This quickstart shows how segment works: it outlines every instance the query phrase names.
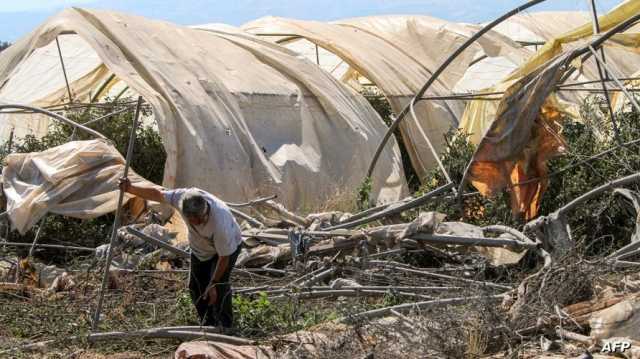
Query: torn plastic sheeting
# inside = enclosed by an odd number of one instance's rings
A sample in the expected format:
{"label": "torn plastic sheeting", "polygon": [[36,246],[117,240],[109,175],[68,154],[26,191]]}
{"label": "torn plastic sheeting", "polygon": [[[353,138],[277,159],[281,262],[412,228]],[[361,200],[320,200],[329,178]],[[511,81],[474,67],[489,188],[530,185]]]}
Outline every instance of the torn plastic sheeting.
{"label": "torn plastic sheeting", "polygon": [[[115,148],[105,140],[91,140],[87,141],[75,141],[40,152],[8,155],[6,159],[6,165],[3,170],[3,188],[7,201],[7,213],[13,227],[23,234],[49,212],[82,219],[93,218],[115,211],[118,197],[118,182],[124,171],[125,160]],[[156,186],[133,172],[128,176],[133,183],[148,186]],[[125,201],[133,197],[126,195]]]}
{"label": "torn plastic sheeting", "polygon": [[[516,15],[495,28],[495,30],[515,40],[522,40],[520,30],[524,30],[530,37],[533,33],[540,38],[526,38],[525,41],[536,41],[548,39],[544,46],[500,83],[481,92],[497,92],[504,91],[516,81],[538,70],[548,62],[561,54],[564,45],[587,39],[593,35],[593,28],[592,21],[587,13],[565,12],[542,12],[523,15]],[[489,101],[476,100],[468,102],[459,127],[466,133],[471,134],[472,142],[477,144],[494,119],[497,109],[496,104]],[[616,34],[606,44],[613,44],[614,56],[608,56],[609,61],[615,62],[617,58],[624,58],[624,61],[618,61],[617,66],[633,69],[630,73],[635,72],[638,61],[637,57],[632,57],[635,45],[639,42],[640,34],[628,33]],[[599,17],[600,31],[605,32],[640,11],[640,0],[628,0],[608,13]],[[587,69],[581,64],[577,64],[580,68],[579,74],[589,74],[588,79],[598,79],[598,73],[591,64]],[[569,111],[576,120],[580,116],[574,107]],[[637,31],[637,27],[632,27],[630,31]],[[624,50],[618,53],[614,47]],[[573,29],[569,31],[563,31],[568,27]],[[566,106],[563,110],[569,112]]]}
{"label": "torn plastic sheeting", "polygon": [[261,245],[251,248],[243,248],[237,260],[237,265],[247,267],[259,267],[271,263],[275,263],[291,257],[291,249],[289,244],[284,244],[279,246]]}
{"label": "torn plastic sheeting", "polygon": [[250,359],[273,358],[275,354],[272,349],[266,346],[244,345],[234,345],[225,343],[210,341],[191,341],[182,343],[177,349],[174,356],[175,359],[215,358],[228,359]]}
{"label": "torn plastic sheeting", "polygon": [[[450,22],[440,19],[422,15],[392,15],[388,16],[380,16],[362,17],[331,22],[336,25],[352,27],[371,33],[400,49],[412,59],[431,71],[435,70],[453,52],[481,28],[476,25]],[[473,61],[480,54],[490,58],[494,57],[503,56],[518,64],[526,60],[532,54],[527,50],[521,48],[517,43],[494,31],[489,31],[473,44],[447,67],[447,71],[439,76],[438,82],[442,82],[446,89],[452,89],[464,75]]]}
{"label": "torn plastic sheeting", "polygon": [[[20,104],[29,104],[38,107],[42,107],[69,102],[68,93],[62,71],[56,40],[45,46],[35,49],[32,56],[24,62],[4,85],[0,87],[0,102]],[[104,66],[100,66],[101,62],[95,51],[76,35],[60,35],[58,41],[65,63],[66,77],[71,84],[75,84],[72,89],[74,100],[89,102],[87,97],[80,96],[84,93],[90,93],[91,88],[87,89],[87,85],[96,81],[100,81],[108,75],[108,69]],[[0,116],[0,138],[6,139],[13,130],[15,139],[30,134],[40,137],[47,133],[51,118],[41,115],[25,115],[15,116],[4,114]]]}
{"label": "torn plastic sheeting", "polygon": [[[472,159],[468,171],[470,181],[484,196],[492,196],[506,188],[510,189],[512,211],[528,220],[533,218],[538,214],[539,203],[547,183],[545,176],[547,172],[546,161],[563,151],[565,144],[559,133],[560,113],[547,99],[553,91],[558,80],[564,73],[567,65],[574,57],[572,52],[568,52],[551,61],[544,67],[511,84],[506,90],[497,110],[496,118],[485,133]],[[542,178],[525,184],[514,185],[533,178]]]}
{"label": "torn plastic sheeting", "polygon": [[[499,104],[487,101],[475,100],[468,103],[459,128],[471,136],[472,143],[480,143],[470,165],[468,174],[473,185],[485,196],[491,196],[504,189],[510,189],[511,205],[514,214],[523,216],[527,220],[534,218],[537,214],[541,198],[547,183],[544,177],[547,172],[546,163],[548,159],[562,152],[564,142],[559,134],[558,123],[561,111],[570,112],[556,97],[551,94],[557,81],[568,66],[574,50],[561,54],[563,44],[585,39],[592,35],[593,28],[590,21],[586,20],[584,24],[549,41],[539,50],[537,54],[501,83],[483,92],[505,92]],[[640,0],[629,0],[599,18],[602,31],[607,31],[640,11]],[[621,34],[618,38],[618,47],[621,43],[633,44],[635,34]],[[537,177],[543,178],[535,181],[529,181]],[[522,185],[515,185],[521,182],[528,182]]]}
{"label": "torn plastic sheeting", "polygon": [[624,337],[635,340],[640,340],[640,299],[636,296],[623,301],[601,311],[594,313],[589,321],[591,328],[591,337],[596,340],[601,340],[613,337]]}
{"label": "torn plastic sheeting", "polygon": [[[391,107],[396,112],[400,112],[431,75],[431,71],[441,64],[452,51],[461,45],[478,30],[475,25],[458,24],[426,16],[376,16],[342,20],[326,23],[270,17],[259,19],[244,25],[246,31],[259,34],[280,34],[285,33],[299,36],[320,46],[327,53],[333,54],[348,63],[350,67],[340,80],[360,89],[362,78],[372,81],[388,99]],[[420,178],[425,178],[436,162],[422,133],[426,133],[436,150],[441,152],[446,146],[444,134],[458,124],[458,120],[463,111],[463,101],[457,100],[419,101],[415,107],[417,121],[409,119],[400,123],[399,130],[413,166]],[[430,89],[428,95],[449,95],[478,54],[506,57],[511,62],[519,64],[531,55],[529,51],[520,47],[512,41],[496,32],[489,32],[475,43],[457,59],[453,62]],[[297,39],[283,42],[284,47],[304,40]],[[494,76],[489,82],[495,83],[502,78]],[[283,37],[271,37],[274,41],[283,40]],[[322,64],[327,61],[321,58]]]}
{"label": "torn plastic sheeting", "polygon": [[[463,251],[471,251],[479,253],[488,260],[491,265],[496,266],[517,264],[528,251],[525,250],[518,252],[506,248],[478,246],[468,247],[456,247]],[[442,222],[437,227],[435,231],[436,234],[454,235],[476,238],[481,238],[485,237],[484,232],[482,228],[468,223],[460,222]],[[511,239],[515,239],[515,237],[502,235],[500,236]]]}
{"label": "torn plastic sheeting", "polygon": [[[332,323],[326,323],[315,326],[312,330],[302,330],[272,338],[281,343],[286,343],[296,347],[295,351],[296,355],[290,355],[290,351],[280,346],[280,351],[276,352],[273,345],[266,343],[262,345],[236,345],[225,343],[210,341],[194,341],[182,343],[175,352],[174,359],[201,358],[248,359],[274,358],[277,357],[287,358],[292,357],[317,357],[322,353],[323,349],[329,347],[333,341],[333,336],[346,330],[344,326]],[[280,352],[284,349],[286,353]]]}
{"label": "torn plastic sheeting", "polygon": [[640,241],[640,193],[628,189],[622,188],[616,188],[613,193],[621,196],[631,202],[634,208],[636,216],[635,221],[635,227],[634,232],[631,236],[631,243],[635,242]]}
{"label": "torn plastic sheeting", "polygon": [[567,32],[567,29],[573,29],[586,23],[592,21],[590,12],[584,11],[528,11],[513,16],[496,26],[494,30],[515,41],[530,43],[536,43],[543,42],[558,37]]}

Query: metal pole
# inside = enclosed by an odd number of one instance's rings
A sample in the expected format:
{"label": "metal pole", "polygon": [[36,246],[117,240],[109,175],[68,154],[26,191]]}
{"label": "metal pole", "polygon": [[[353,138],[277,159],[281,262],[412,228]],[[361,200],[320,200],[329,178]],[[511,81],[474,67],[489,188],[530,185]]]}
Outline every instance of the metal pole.
{"label": "metal pole", "polygon": [[[1,220],[6,222],[5,237],[4,237],[7,242],[10,238],[11,230],[10,232],[11,224],[7,216],[5,215]],[[12,153],[12,148],[13,144],[14,134],[15,127],[12,127],[9,138],[7,146],[7,156]],[[6,214],[6,211],[2,213]],[[4,245],[3,248],[4,250]]]}
{"label": "metal pole", "polygon": [[[556,88],[560,89],[579,86],[597,83],[601,81],[598,80],[589,80],[591,81],[586,81],[569,83],[565,83],[558,85],[556,85]],[[617,79],[623,81],[627,81],[640,80],[640,77],[622,77]],[[613,81],[610,79],[606,79],[606,83],[607,82]]]}
{"label": "metal pole", "polygon": [[315,48],[316,60],[318,67],[320,64],[319,53],[319,49],[317,44],[315,44]]}
{"label": "metal pole", "polygon": [[69,103],[73,101],[72,95],[69,83],[63,58],[61,51],[60,45],[57,35],[56,37],[56,43],[59,56],[65,81],[68,92],[69,99]]}
{"label": "metal pole", "polygon": [[426,203],[431,199],[444,193],[453,187],[455,185],[451,182],[447,184],[437,188],[419,197],[396,206],[391,206],[384,210],[364,218],[352,221],[346,222],[323,229],[323,231],[332,231],[338,229],[349,228],[353,228],[363,224],[366,224],[382,218],[401,213],[405,211],[422,205]]}
{"label": "metal pole", "polygon": [[538,244],[530,242],[524,242],[513,239],[503,239],[480,237],[472,237],[452,235],[445,235],[422,233],[417,233],[409,237],[409,239],[435,244],[451,244],[465,246],[505,247],[526,248],[537,248]]}
{"label": "metal pole", "polygon": [[411,106],[415,103],[417,99],[421,98],[429,88],[452,62],[465,50],[478,39],[493,28],[507,19],[545,0],[532,0],[519,6],[503,15],[484,27],[476,33],[457,49],[442,63],[425,84],[417,93],[411,101],[411,103],[407,104],[399,114],[395,121],[391,124],[378,146],[369,166],[366,177],[371,177],[378,159],[388,140],[403,119],[408,113]]}
{"label": "metal pole", "polygon": [[98,99],[98,98],[113,79],[115,79],[115,74],[111,74],[105,81],[91,98],[90,101],[90,103],[96,102]]}
{"label": "metal pole", "polygon": [[452,181],[449,175],[440,158],[438,153],[424,130],[417,117],[415,113],[413,100],[410,105],[410,113],[415,122],[418,129],[421,134],[424,138],[433,156],[436,161],[439,168],[445,177],[447,183],[451,183]]}
{"label": "metal pole", "polygon": [[37,241],[39,237],[44,224],[45,220],[46,217],[43,217],[37,230],[32,244],[28,254],[28,257],[32,257],[33,255],[34,250],[37,244]]}
{"label": "metal pole", "polygon": [[130,226],[124,228],[129,233],[145,241],[177,255],[183,258],[189,258],[190,254],[185,251],[175,247],[168,243],[162,241],[151,236],[145,234]]}
{"label": "metal pole", "polygon": [[[96,310],[93,320],[92,327],[94,331],[98,328],[105,290],[108,281],[109,271],[113,254],[113,248],[115,244],[118,229],[121,223],[121,209],[124,198],[124,192],[120,190],[116,209],[115,218],[112,230],[109,247],[107,253],[104,272]],[[133,120],[133,124],[130,133],[130,137],[127,151],[123,177],[127,178],[133,151],[135,140],[135,135],[138,123],[138,119],[141,111],[142,97],[139,95],[136,110]]]}
{"label": "metal pole", "polygon": [[[94,252],[97,250],[94,248],[85,247],[71,246],[60,245],[44,244],[36,244],[36,247],[41,248],[55,249],[66,250],[73,250],[90,252]],[[33,245],[29,243],[13,242],[0,242],[3,246],[16,247],[29,247]]]}
{"label": "metal pole", "polygon": [[84,126],[87,126],[108,118],[130,110],[132,108],[128,106],[124,108],[110,113],[92,120],[83,123]]}
{"label": "metal pole", "polygon": [[601,58],[593,47],[589,46],[590,51],[592,52],[597,63],[600,63],[608,72],[610,76],[616,84],[629,100],[635,108],[636,110],[640,112],[640,106],[636,100],[624,86],[621,81],[617,79],[617,78],[613,72],[613,69],[609,67],[610,65],[605,62],[603,58]]}
{"label": "metal pole", "polygon": [[12,130],[11,130],[7,146],[7,154],[11,154],[12,150],[14,134],[15,127],[12,127]]}
{"label": "metal pole", "polygon": [[39,113],[44,114],[64,123],[78,128],[98,138],[107,139],[104,135],[92,129],[88,128],[65,117],[53,112],[40,108],[31,106],[14,104],[0,104],[0,111],[4,109],[18,109],[31,111],[35,113]]}
{"label": "metal pole", "polygon": [[[614,113],[612,106],[610,97],[605,80],[609,77],[604,70],[604,73],[601,67],[600,61],[596,61],[597,68],[602,89],[603,89],[604,95],[611,120],[615,138],[620,145],[621,141],[619,131],[615,118]],[[594,38],[600,31],[598,19],[597,12],[595,4],[595,0],[587,0],[590,5],[591,9],[592,18],[593,26],[593,32]],[[600,49],[602,55],[603,63],[605,56],[604,49],[602,46]]]}
{"label": "metal pole", "polygon": [[125,86],[121,91],[121,92],[116,95],[113,100],[114,102],[119,100],[129,88],[129,86]]}

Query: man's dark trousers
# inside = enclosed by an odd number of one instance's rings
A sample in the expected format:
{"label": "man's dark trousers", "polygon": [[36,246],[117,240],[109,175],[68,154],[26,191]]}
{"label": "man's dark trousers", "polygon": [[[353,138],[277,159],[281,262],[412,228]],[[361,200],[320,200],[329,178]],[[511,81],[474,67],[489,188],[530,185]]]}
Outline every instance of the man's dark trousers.
{"label": "man's dark trousers", "polygon": [[201,324],[207,326],[216,326],[220,324],[225,328],[230,328],[233,323],[232,295],[230,281],[230,275],[241,249],[241,245],[239,245],[235,252],[229,257],[229,263],[227,268],[220,281],[216,283],[217,295],[217,301],[215,305],[209,305],[206,298],[205,292],[213,276],[218,260],[218,254],[206,261],[201,261],[191,253],[191,260],[189,286],[191,298],[196,308]]}

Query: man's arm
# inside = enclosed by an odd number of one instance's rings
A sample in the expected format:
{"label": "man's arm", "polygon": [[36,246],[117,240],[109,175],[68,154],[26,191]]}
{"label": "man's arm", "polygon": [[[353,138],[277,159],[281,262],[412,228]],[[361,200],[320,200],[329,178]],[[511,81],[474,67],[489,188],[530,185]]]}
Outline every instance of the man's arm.
{"label": "man's arm", "polygon": [[212,283],[219,283],[222,279],[223,276],[227,269],[229,264],[230,256],[219,256],[217,263],[216,268],[212,277]]}
{"label": "man's arm", "polygon": [[230,266],[230,258],[237,249],[236,243],[233,239],[241,236],[239,228],[233,216],[229,210],[211,208],[210,210],[215,211],[210,219],[215,222],[213,235],[214,245],[218,254],[218,259],[215,270],[212,276],[208,299],[210,304],[214,304],[219,300],[217,297],[216,283],[220,283]]}
{"label": "man's arm", "polygon": [[136,186],[132,184],[128,178],[121,178],[120,181],[120,189],[125,192],[129,193],[147,200],[153,201],[161,203],[166,203],[165,199],[161,191],[156,188],[148,187]]}
{"label": "man's arm", "polygon": [[230,256],[219,256],[215,270],[210,283],[209,282],[207,293],[207,299],[209,304],[212,305],[216,304],[218,300],[218,293],[217,289],[216,284],[221,282],[223,276],[227,269],[229,264],[229,260]]}

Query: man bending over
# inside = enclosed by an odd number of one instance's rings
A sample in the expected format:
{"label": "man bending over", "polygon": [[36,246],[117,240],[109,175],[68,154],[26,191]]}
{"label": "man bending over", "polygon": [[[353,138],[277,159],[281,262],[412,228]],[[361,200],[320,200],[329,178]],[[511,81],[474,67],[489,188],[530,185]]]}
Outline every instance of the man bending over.
{"label": "man bending over", "polygon": [[135,186],[126,178],[120,180],[120,188],[124,191],[147,200],[169,204],[180,212],[188,226],[188,238],[191,251],[191,259],[189,281],[189,288],[192,301],[195,306],[202,325],[211,326],[221,325],[225,329],[231,328],[233,321],[232,298],[230,282],[231,271],[241,250],[241,233],[240,228],[227,205],[212,194],[196,188],[167,190],[162,191],[154,188]]}

